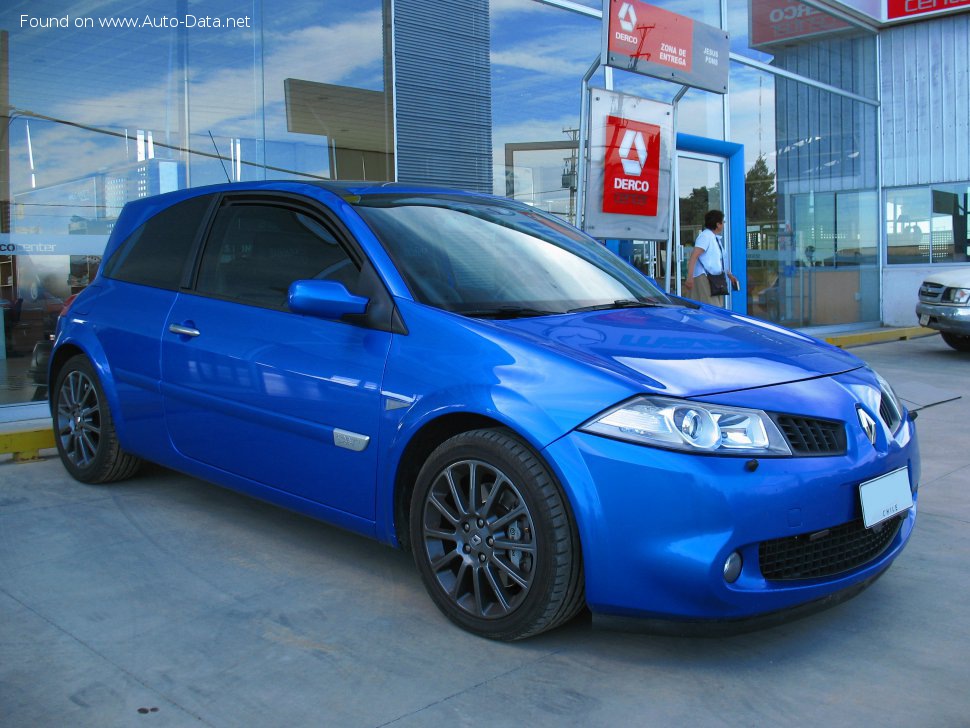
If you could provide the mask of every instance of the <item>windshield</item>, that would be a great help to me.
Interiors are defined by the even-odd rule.
[[[670,304],[668,297],[644,276],[609,252],[604,246],[556,218],[526,207],[501,201],[445,196],[400,196],[383,195],[363,197],[356,204],[357,211],[374,230],[401,273],[417,301],[468,316],[499,317],[546,315],[585,309]]]

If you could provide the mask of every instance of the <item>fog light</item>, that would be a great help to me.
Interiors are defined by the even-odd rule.
[[[738,552],[734,552],[729,555],[724,564],[723,571],[724,579],[729,583],[734,583],[740,575],[742,567],[742,558]]]

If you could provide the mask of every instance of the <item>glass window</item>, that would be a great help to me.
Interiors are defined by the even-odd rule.
[[[151,218],[133,232],[110,259],[106,267],[105,275],[118,280],[174,290],[180,287],[186,262],[198,232],[199,226],[211,201],[211,196],[203,195],[172,206]]]
[[[239,204],[229,203],[219,211],[206,245],[196,287],[198,292],[235,300],[252,305],[282,309],[286,307],[289,285],[297,280],[314,279],[341,282],[352,292],[358,288],[359,269],[327,227],[315,218],[295,209],[265,204]]]
[[[265,160],[268,178],[294,178],[309,175],[326,178],[384,180],[394,180],[392,104],[389,57],[390,49],[388,6],[387,0],[356,0],[352,3],[337,0],[279,0],[265,7],[261,45],[263,60],[257,90],[261,96],[257,121],[265,131]]]
[[[391,179],[394,170],[390,83],[389,0],[278,0],[272,4],[243,0],[99,0],[93,3],[49,0],[41,7],[23,3],[0,3],[0,24],[7,50],[0,101],[5,144],[0,167],[0,235],[16,234],[20,253],[0,262],[0,308],[24,300],[16,341],[5,335],[0,350],[0,379],[25,381],[32,347],[47,342],[48,320],[55,318],[62,299],[86,285],[124,203],[151,195],[218,182],[272,178],[342,178]],[[11,396],[24,397],[25,387]]]
[[[508,196],[575,221],[577,170],[577,142],[580,123],[580,81],[600,52],[601,26],[598,20],[544,5],[532,0],[504,0],[490,5],[493,164],[498,165],[493,174],[495,194]]]
[[[875,99],[877,94],[876,57],[876,42],[874,33],[817,8],[791,0],[727,0],[727,17],[731,51],[814,80],[864,96]]]
[[[504,204],[490,204],[444,197],[415,199],[390,197],[365,197],[356,209],[378,234],[417,299],[426,304],[474,316],[511,317],[559,313],[585,307],[612,306],[619,300],[634,305],[657,305],[669,301],[664,294],[632,270],[622,265],[598,243],[552,217],[526,208]]]
[[[879,320],[878,231],[876,109],[870,105],[734,63],[731,81],[731,137],[745,146],[748,268],[748,307],[751,314],[796,328]]]
[[[927,187],[892,189],[886,191],[886,219],[887,259],[890,264],[920,264],[965,262],[970,260],[970,237],[968,233],[968,205],[970,201],[970,183]]]

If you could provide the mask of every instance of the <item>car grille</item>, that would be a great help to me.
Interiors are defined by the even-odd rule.
[[[881,417],[888,427],[891,432],[895,433],[901,421],[901,414],[887,394],[884,391],[881,396],[879,412]]]
[[[937,303],[941,301],[945,287],[940,284],[924,281],[921,286],[919,292],[919,297],[920,301],[930,303]]]
[[[775,420],[791,449],[794,455],[835,455],[844,453],[846,449],[846,435],[843,423],[836,421],[786,415],[776,415]]]
[[[862,519],[814,533],[762,542],[759,546],[759,558],[762,575],[767,580],[792,580],[816,578],[835,575],[847,571],[871,561],[883,552],[897,535],[904,516],[897,516],[869,529],[865,527]]]

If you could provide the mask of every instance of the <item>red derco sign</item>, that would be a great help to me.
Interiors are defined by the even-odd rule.
[[[608,116],[606,130],[606,153],[604,167],[603,211],[610,213],[656,216],[658,208],[660,162],[660,138],[661,130],[659,126],[614,116]]]
[[[616,24],[611,26],[608,47],[610,52],[633,58],[637,58],[687,72],[691,71],[693,60],[693,19],[635,0],[620,3],[616,16]],[[617,6],[617,0],[612,3]]]
[[[887,14],[889,19],[897,19],[944,11],[970,7],[970,0],[888,0]]]

